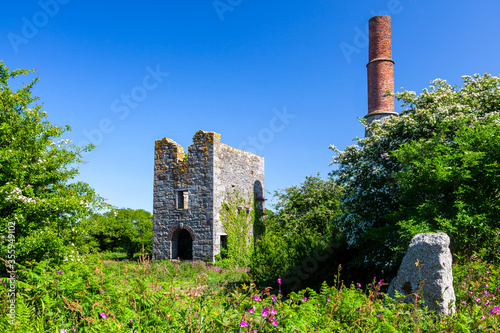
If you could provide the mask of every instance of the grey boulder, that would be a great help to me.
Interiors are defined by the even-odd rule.
[[[395,291],[397,290],[400,295],[399,299],[409,303],[415,302],[415,297],[422,297],[428,309],[433,310],[441,314],[448,314],[455,312],[455,303],[456,299],[453,287],[452,260],[452,256],[449,248],[450,240],[449,236],[445,233],[422,233],[415,236],[411,241],[406,254],[398,271],[397,277],[391,283],[388,290],[389,296],[397,299]]]

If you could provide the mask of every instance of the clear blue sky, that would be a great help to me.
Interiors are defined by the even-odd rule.
[[[201,129],[221,133],[223,143],[255,151],[265,157],[266,173],[265,188],[270,192],[303,182],[305,176],[320,173],[324,178],[332,169],[330,143],[343,148],[365,133],[357,118],[367,113],[366,65],[368,54],[365,32],[370,16],[389,13],[392,18],[393,56],[395,63],[395,87],[419,92],[435,77],[460,85],[462,76],[488,72],[494,75],[500,74],[500,19],[500,4],[496,1],[407,0],[361,1],[265,1],[259,0],[147,1],[42,0],[38,1],[9,1],[3,4],[0,14],[0,56],[10,68],[34,68],[42,79],[34,91],[41,99],[52,123],[71,126],[72,130],[66,137],[79,144],[93,140],[98,147],[85,157],[87,164],[81,167],[79,179],[87,182],[112,204],[118,207],[152,210],[154,141],[167,136],[187,148],[195,132]],[[290,118],[278,119],[276,114],[286,111]]]

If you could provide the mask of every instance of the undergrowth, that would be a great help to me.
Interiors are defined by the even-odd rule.
[[[0,332],[232,332],[481,332],[498,330],[500,319],[500,303],[498,299],[500,272],[498,262],[481,260],[475,253],[454,263],[455,289],[457,298],[455,315],[443,316],[428,312],[421,304],[398,303],[382,292],[385,282],[374,280],[370,285],[352,284],[346,287],[338,274],[332,286],[324,283],[320,290],[305,289],[285,296],[281,294],[281,280],[276,281],[274,286],[259,290],[249,281],[246,269],[224,269],[201,262],[190,262],[150,261],[147,256],[142,256],[136,261],[109,260],[95,255],[80,261],[67,262],[60,266],[54,266],[49,262],[41,262],[31,267],[18,267],[18,279],[16,283],[16,315],[13,326],[7,310],[9,281],[2,277],[0,293],[3,305],[0,311]]]

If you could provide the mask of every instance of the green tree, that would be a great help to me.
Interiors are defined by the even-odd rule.
[[[443,231],[450,234],[454,251],[465,244],[459,241],[476,239],[475,244],[481,247],[481,242],[488,237],[490,245],[498,232],[497,218],[493,218],[497,210],[498,195],[495,188],[498,156],[495,146],[496,140],[487,140],[487,132],[496,133],[500,108],[500,78],[487,75],[463,76],[463,87],[452,86],[445,81],[439,79],[432,82],[430,87],[417,96],[415,92],[404,91],[395,95],[406,110],[382,123],[375,122],[367,128],[371,136],[363,139],[358,139],[358,146],[351,146],[342,151],[331,145],[336,154],[334,161],[339,168],[331,173],[343,185],[342,212],[339,223],[355,258],[351,263],[351,268],[372,269],[392,275],[413,234],[423,231]],[[468,224],[468,228],[459,227]]]
[[[140,252],[143,246],[145,251],[151,253],[152,247],[153,218],[151,213],[142,209],[135,210],[131,209],[114,209],[102,214],[96,214],[88,219],[84,224],[90,227],[89,229],[90,241],[92,245],[102,251],[125,252],[131,259],[134,254]]]
[[[55,141],[71,128],[52,125],[46,120],[47,116],[41,105],[35,105],[39,97],[32,96],[32,89],[38,81],[38,77],[16,90],[11,89],[8,82],[21,75],[26,75],[32,71],[21,69],[10,71],[4,63],[0,61],[0,232],[1,236],[0,257],[5,259],[9,258],[18,263],[25,263],[32,260],[40,260],[48,256],[57,259],[63,259],[66,247],[71,245],[70,233],[82,217],[90,213],[93,208],[102,207],[102,200],[87,183],[79,182],[70,183],[78,173],[77,165],[82,162],[81,156],[82,152],[89,151],[93,146],[77,147],[67,139]]]
[[[252,276],[257,280],[275,282],[278,277],[282,278],[288,288],[295,289],[309,285],[320,284],[324,281],[327,274],[325,271],[332,267],[337,268],[332,260],[341,240],[339,238],[340,230],[337,225],[336,220],[339,214],[339,201],[341,194],[341,189],[337,182],[330,178],[325,181],[318,176],[307,176],[305,181],[298,186],[294,186],[274,192],[278,201],[275,207],[276,212],[267,215],[264,220],[265,232],[256,242],[256,249],[252,258],[251,271]]]
[[[500,116],[496,113],[489,113],[471,123],[463,118],[464,124],[458,128],[450,139],[438,134],[427,141],[423,139],[402,145],[394,154],[403,169],[394,176],[401,190],[401,198],[399,207],[390,218],[401,227],[401,233],[407,239],[420,232],[443,231],[448,233],[453,241],[452,250],[460,252],[466,248],[473,250],[485,249],[490,253],[495,250],[500,232]]]

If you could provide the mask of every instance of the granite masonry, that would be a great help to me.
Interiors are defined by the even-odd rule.
[[[228,240],[220,219],[219,212],[223,201],[236,191],[245,199],[255,199],[255,208],[263,211],[264,195],[264,158],[248,152],[236,149],[221,142],[219,133],[199,131],[193,136],[193,145],[189,146],[187,155],[182,147],[171,139],[165,138],[155,142],[153,237],[153,258],[158,260],[165,259],[187,259],[212,261],[219,252],[222,245]],[[254,209],[253,205],[245,209]]]
[[[388,295],[396,299],[396,290],[400,295],[400,299],[408,303],[414,303],[416,294],[420,295],[429,309],[444,314],[454,313],[456,299],[453,285],[452,262],[452,255],[449,248],[450,240],[449,236],[445,233],[422,233],[416,235],[411,241],[405,256],[398,271],[397,277],[391,283],[388,290]]]

